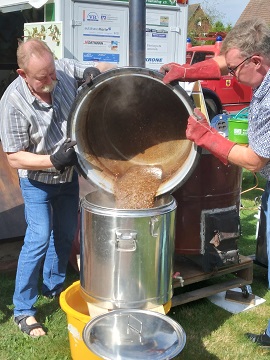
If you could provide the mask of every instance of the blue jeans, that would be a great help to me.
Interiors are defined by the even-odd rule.
[[[20,178],[20,185],[25,206],[25,215],[27,226],[23,245],[19,257],[15,285],[15,291],[13,296],[14,310],[14,316],[23,315],[35,315],[36,311],[34,305],[38,296],[38,283],[40,271],[43,264],[43,276],[42,293],[47,296],[51,295],[55,295],[61,292],[66,274],[66,270],[78,221],[79,194],[78,175],[74,172],[73,180],[69,183],[55,184],[46,184],[26,178]]]
[[[267,248],[268,268],[268,289],[270,289],[270,195],[269,197],[270,191],[270,184],[269,180],[266,184],[265,190],[262,196],[262,210],[264,211],[266,219],[266,238]]]
[[[266,335],[270,337],[270,320],[268,320],[268,325],[265,332],[266,332]]]

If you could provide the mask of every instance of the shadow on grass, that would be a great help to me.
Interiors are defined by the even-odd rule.
[[[1,294],[0,303],[0,324],[2,324],[9,320],[13,313],[12,296],[13,296],[15,277],[15,273],[16,272],[13,271],[6,273],[0,273]]]
[[[268,287],[268,270],[266,267],[255,264],[254,263],[253,270],[253,281],[251,285],[253,293],[262,298],[264,298],[268,293],[269,292]]]
[[[0,324],[3,324],[8,321],[13,315],[13,296],[15,281],[16,271],[11,271],[7,272],[0,273],[1,294],[0,303]],[[45,322],[46,318],[59,308],[59,299],[57,298],[49,300],[42,296],[39,296],[36,304],[38,320],[43,323]],[[65,288],[66,288],[79,279],[79,275],[69,264],[67,271],[67,275],[65,283]],[[41,288],[41,282],[42,280],[40,276],[40,281],[39,288]]]
[[[226,320],[232,316],[232,314],[224,310],[213,304],[208,299],[201,299],[189,303],[177,306],[171,309],[168,315],[175,320],[182,326],[186,333],[186,344],[182,352],[173,359],[186,360],[202,359],[213,360],[220,360],[215,354],[209,352],[206,348],[204,341],[208,342],[207,338],[221,326]]]

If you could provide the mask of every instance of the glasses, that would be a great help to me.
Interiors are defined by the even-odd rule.
[[[228,67],[229,73],[234,76],[236,76],[236,71],[238,68],[239,67],[246,61],[252,58],[253,56],[254,55],[250,56],[245,59],[235,67],[234,68]]]

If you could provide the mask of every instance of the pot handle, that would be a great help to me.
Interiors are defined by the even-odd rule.
[[[128,252],[136,251],[136,246],[137,232],[136,232],[133,230],[126,230],[117,229],[115,235],[116,233],[116,249],[117,251]]]
[[[158,231],[159,225],[159,217],[155,216],[153,216],[152,218],[151,216],[150,225],[150,233],[152,237],[158,237],[159,233]]]

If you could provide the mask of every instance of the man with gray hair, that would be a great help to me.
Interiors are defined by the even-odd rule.
[[[260,19],[252,19],[236,25],[227,35],[223,42],[220,56],[191,65],[186,64],[180,65],[173,63],[163,65],[160,71],[165,74],[163,81],[167,84],[174,80],[189,81],[208,79],[219,79],[222,74],[230,74],[236,77],[239,82],[253,88],[253,96],[249,106],[248,123],[248,137],[249,143],[247,147],[236,144],[220,135],[215,129],[211,127],[199,109],[195,109],[194,114],[189,117],[186,133],[187,138],[202,147],[208,150],[225,164],[230,162],[253,172],[258,172],[268,180],[262,198],[262,208],[266,216],[266,229],[268,264],[268,289],[270,289],[270,166],[270,27]],[[259,335],[247,333],[248,338],[261,346],[270,348],[270,321],[264,334]]]
[[[35,315],[37,310],[34,306],[38,296],[38,281],[41,268],[43,272],[42,294],[49,298],[58,296],[62,291],[72,244],[77,227],[79,196],[78,176],[74,167],[78,161],[74,148],[75,142],[66,138],[68,117],[73,103],[77,94],[78,80],[83,79],[83,71],[90,66],[96,66],[102,72],[114,67],[107,63],[81,63],[72,59],[65,59],[55,60],[52,52],[44,42],[36,39],[30,39],[20,44],[17,51],[18,76],[9,86],[1,98],[0,107],[0,135],[3,149],[6,154],[10,166],[18,170],[19,180],[25,206],[25,215],[27,226],[24,243],[19,256],[13,300],[14,306],[14,320],[22,332],[34,337],[42,336],[47,333],[42,324],[37,322]]]

